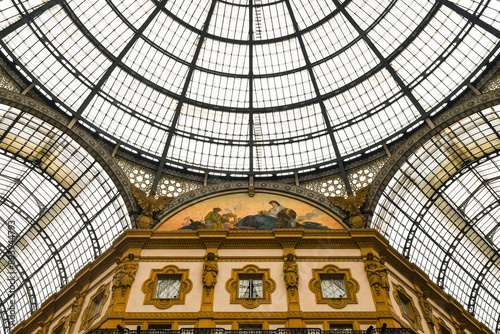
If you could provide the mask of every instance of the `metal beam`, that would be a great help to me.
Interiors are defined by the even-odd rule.
[[[75,116],[79,118],[90,103],[97,94],[104,84],[107,81],[111,74],[137,41],[141,36],[145,30],[165,5],[168,0],[162,0],[155,8],[151,14],[144,22],[141,26],[134,34],[130,40],[117,57],[113,61],[106,71],[102,76],[96,85],[95,84],[87,97],[76,112]]]
[[[468,20],[478,26],[492,34],[496,37],[500,39],[500,31],[494,27],[478,18],[478,17],[465,10],[457,5],[447,0],[435,0],[439,3],[447,7]]]
[[[203,29],[199,38],[197,46],[187,74],[185,80],[183,88],[177,105],[174,114],[167,138],[155,176],[150,193],[153,194],[156,192],[166,160],[166,158],[179,118],[181,110],[185,101],[188,88],[193,75],[198,58],[205,40],[210,22],[215,8],[216,0],[212,0],[208,13],[203,26]]]
[[[253,24],[254,0],[249,0],[249,72],[248,76],[249,92],[249,107],[248,111],[249,115],[249,168],[250,176],[253,177],[254,165],[254,156],[253,152],[254,146],[254,131],[253,106],[254,93],[253,84],[253,48],[254,46],[253,41],[254,37]]]
[[[65,0],[50,0],[31,12],[26,14],[21,13],[21,18],[17,21],[8,26],[0,31],[0,39],[4,38],[11,33],[28,23],[31,22],[43,13],[56,5],[60,4]]]
[[[365,32],[352,17],[347,11],[344,6],[337,0],[332,0],[349,22],[355,29],[383,65],[391,75],[403,92],[417,109],[419,113],[423,116],[428,116],[424,109],[410,90],[404,83],[399,75],[390,64],[388,60],[384,57]]]
[[[46,243],[48,248],[54,256],[55,261],[58,268],[59,274],[61,280],[60,285],[61,288],[67,284],[67,275],[62,258],[58,250],[43,227],[40,226],[38,222],[33,219],[23,210],[13,203],[10,199],[7,198],[2,202],[6,205],[28,222],[29,222],[31,227],[39,234]],[[5,251],[0,257],[3,259],[6,253]],[[9,246],[6,250],[7,252],[10,248]],[[24,232],[23,237],[27,234]],[[30,232],[29,228],[26,232]]]
[[[317,82],[315,76],[306,48],[305,44],[302,38],[302,35],[298,34],[300,30],[292,8],[289,0],[285,0],[286,5],[298,39],[299,43],[306,65],[316,96],[316,101],[320,106],[321,111],[335,154],[338,159],[338,164],[341,174],[341,178],[345,185],[347,191],[351,190],[351,188],[345,169],[344,165],[337,142],[334,135],[332,127],[327,110],[323,101],[321,97],[321,93]]]
[[[478,293],[484,279],[487,273],[491,268],[500,258],[499,254],[494,254],[493,257],[489,258],[488,262],[484,266],[476,278],[473,286],[471,292],[467,310],[473,315],[475,314],[475,310]],[[498,302],[498,297],[497,300]]]
[[[0,299],[0,317],[1,315],[4,331],[4,333],[8,334],[11,333],[11,330],[13,326],[13,323],[11,326],[10,321],[8,314],[8,313],[5,308],[4,301]]]

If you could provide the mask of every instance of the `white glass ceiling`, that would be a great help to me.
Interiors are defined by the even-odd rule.
[[[500,140],[500,107],[496,106],[466,118],[444,130],[414,152],[399,169],[385,190],[375,210],[371,226],[380,230],[396,249],[426,272],[430,278],[465,306],[467,310],[493,330],[500,330]]]
[[[477,77],[498,54],[500,21],[498,6],[489,1],[391,1],[329,0],[149,1],[50,0],[46,2],[31,0],[3,0],[0,5],[1,51],[17,65],[20,71],[38,83],[39,89],[63,111],[73,116],[109,140],[158,163],[206,171],[260,174],[306,169],[352,158],[377,147],[420,123],[422,119],[441,110],[446,102],[464,89],[466,83]]]
[[[7,333],[5,329],[12,328],[31,314],[51,295],[69,282],[80,269],[110,247],[115,238],[128,228],[132,227],[125,204],[118,190],[107,173],[83,148],[64,132],[33,116],[0,104],[0,311],[4,316],[13,298],[16,302],[17,319],[14,324],[6,322],[4,317],[0,318],[0,333]],[[10,291],[7,250],[11,249],[8,238],[8,225],[13,220],[15,224],[15,230],[18,235],[14,248],[17,258],[15,296]]]

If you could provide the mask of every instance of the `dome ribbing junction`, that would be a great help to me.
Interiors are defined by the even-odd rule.
[[[53,0],[46,2],[12,0],[4,2],[0,22],[1,29],[11,26],[2,36],[1,49],[39,88],[59,108],[122,149],[130,150],[163,167],[179,167],[191,170],[263,175],[332,166],[380,148],[381,144],[392,141],[444,108],[449,100],[465,89],[465,84],[476,78],[498,54],[498,12],[490,2],[406,1],[367,2],[330,0],[302,1],[114,1]],[[16,25],[22,16],[26,23]]]

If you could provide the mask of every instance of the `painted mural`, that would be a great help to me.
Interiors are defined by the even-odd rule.
[[[320,230],[331,229],[345,229],[338,221],[322,210],[302,201],[281,195],[260,193],[251,198],[245,193],[220,196],[204,200],[184,209],[159,225],[158,230],[184,230],[213,229],[246,230],[271,230],[277,228],[299,228]]]

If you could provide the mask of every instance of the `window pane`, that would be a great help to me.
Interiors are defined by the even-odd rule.
[[[324,298],[345,298],[346,294],[344,282],[344,278],[342,277],[321,278],[321,283],[322,293]]]
[[[178,298],[179,296],[180,285],[181,283],[180,278],[158,278],[157,289],[156,288],[155,298],[169,299]]]

